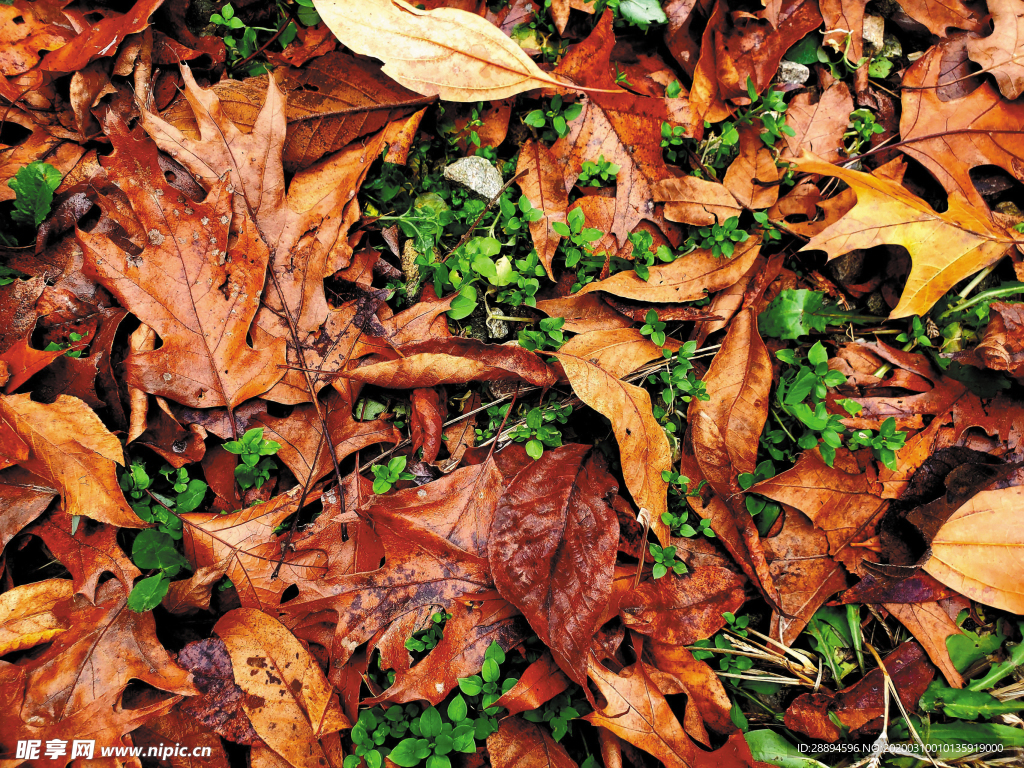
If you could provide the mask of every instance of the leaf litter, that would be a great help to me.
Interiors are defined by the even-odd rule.
[[[0,655],[0,759],[13,766],[85,764],[68,742],[92,741],[91,765],[245,766],[496,766],[823,766],[1012,765],[1024,754],[1021,494],[1024,441],[1024,188],[1020,1],[924,2],[569,0],[319,0],[210,6],[183,0],[111,4],[9,0],[0,6],[0,313]],[[496,182],[487,197],[447,169],[467,157]]]

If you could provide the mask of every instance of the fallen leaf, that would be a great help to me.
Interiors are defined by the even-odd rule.
[[[213,185],[205,202],[186,201],[166,181],[153,144],[129,133],[124,124],[111,116],[104,127],[116,150],[103,159],[103,166],[119,185],[140,191],[133,197],[133,209],[147,232],[147,243],[140,256],[127,253],[107,236],[76,230],[76,235],[85,253],[86,267],[125,307],[156,331],[163,343],[159,349],[131,356],[127,362],[129,382],[142,390],[195,407],[235,406],[266,391],[281,378],[285,349],[283,340],[266,349],[254,350],[245,339],[257,309],[269,254],[249,217],[239,217],[237,237],[230,246],[231,198],[226,181]]]
[[[13,436],[27,448],[27,453],[19,459],[17,448],[0,431],[0,453],[7,455],[25,469],[43,479],[60,493],[63,508],[68,516],[79,515],[121,527],[140,528],[145,526],[128,505],[118,485],[116,467],[122,465],[123,455],[121,444],[106,428],[93,411],[77,398],[61,396],[52,404],[34,403],[29,395],[0,396],[0,422],[5,423]]]
[[[539,69],[519,46],[489,22],[474,14],[451,8],[422,11],[401,0],[317,0],[313,3],[321,17],[339,40],[355,53],[375,57],[385,62],[383,71],[403,86],[423,95],[435,95],[447,101],[494,101],[536,88],[563,85]]]
[[[598,366],[619,380],[639,369],[652,360],[663,359],[663,350],[676,351],[679,347],[678,342],[668,339],[663,347],[656,345],[635,328],[623,328],[612,330],[602,330],[580,333],[565,343],[558,351],[587,360],[591,363]]]
[[[568,194],[562,172],[552,152],[540,142],[530,140],[520,148],[516,176],[519,187],[534,208],[541,211],[543,217],[529,224],[531,236],[539,258],[550,278],[555,280],[552,265],[561,236],[551,227],[554,222],[565,224],[568,204]]]
[[[39,66],[40,70],[52,72],[80,72],[92,61],[99,57],[112,55],[117,49],[117,43],[124,40],[129,35],[140,32],[149,25],[149,18],[162,4],[164,0],[138,0],[126,14],[109,14],[97,22],[88,26],[72,40],[62,47],[45,55]]]
[[[266,744],[296,768],[319,768],[328,761],[318,741],[321,737],[352,726],[343,714],[334,691],[316,662],[306,649],[280,622],[259,610],[239,608],[223,616],[213,628],[226,646],[231,659],[235,682],[244,692],[241,704],[255,731]]]
[[[575,393],[586,404],[609,419],[619,448],[624,480],[636,504],[650,514],[652,528],[663,546],[669,546],[669,531],[660,516],[667,511],[667,484],[661,474],[671,470],[671,451],[663,430],[653,416],[650,395],[644,389],[621,381],[597,366],[581,358],[569,354],[553,353],[560,363]]]
[[[545,651],[541,657],[529,665],[519,678],[515,685],[495,702],[496,706],[504,707],[511,716],[521,712],[541,708],[545,703],[570,687],[571,682],[560,669],[550,652]]]
[[[71,598],[73,591],[71,583],[63,579],[52,579],[13,588],[0,595],[0,653],[5,655],[50,641],[59,634],[65,632],[67,628],[54,612],[57,606]]]
[[[509,717],[502,720],[497,731],[487,737],[487,749],[493,768],[576,768],[577,764],[571,758],[563,747],[555,741],[546,729],[535,723],[530,723],[516,717]]]
[[[901,7],[908,15],[925,26],[933,34],[939,37],[946,37],[949,27],[970,31],[978,31],[980,27],[980,19],[960,0],[905,0]]]
[[[853,100],[848,86],[844,82],[836,80],[824,90],[816,102],[812,102],[812,95],[806,92],[797,94],[790,102],[786,114],[786,122],[795,132],[794,136],[784,135],[786,147],[781,155],[785,158],[798,158],[804,150],[814,153],[826,162],[837,163],[843,159],[843,140],[849,120],[849,114],[854,108]],[[851,51],[851,56],[860,56]]]
[[[564,672],[578,683],[585,686],[588,651],[609,597],[619,532],[617,519],[606,499],[618,489],[599,457],[589,456],[591,446],[571,445],[546,450],[534,464],[518,474],[498,502],[488,545],[488,558],[498,592],[521,610]]]
[[[1016,567],[1024,542],[1016,517],[1024,498],[1024,487],[1017,486],[998,490],[981,491],[957,510],[939,529],[931,543],[931,556],[923,567],[925,571],[962,594],[981,603],[1018,613],[1024,612],[1024,596]]]
[[[579,294],[602,291],[624,298],[657,303],[675,303],[700,300],[707,295],[731,286],[739,281],[757,258],[761,244],[759,238],[752,237],[737,246],[732,258],[717,258],[708,250],[696,250],[669,263],[651,266],[649,280],[645,281],[632,270],[620,272],[608,278],[590,283],[583,287]]]
[[[741,214],[744,208],[725,185],[719,182],[694,176],[684,176],[664,179],[656,184],[653,191],[655,200],[665,203],[664,215],[668,220],[699,226],[709,226]]]
[[[1024,138],[1016,128],[1024,119],[1024,106],[1000,98],[996,90],[986,81],[958,99],[944,92],[942,85],[960,76],[960,67],[950,70],[950,61],[967,60],[964,40],[956,39],[930,49],[906,71],[901,97],[903,110],[900,121],[900,135],[906,143],[900,150],[922,163],[950,194],[957,193],[984,211],[987,205],[971,178],[971,170],[980,166],[993,165],[1020,179],[1024,178],[1021,164],[1024,160]]]
[[[891,319],[924,314],[957,282],[998,261],[1015,242],[1015,238],[966,204],[958,195],[950,195],[948,212],[939,215],[925,202],[894,182],[826,163],[805,152],[795,163],[803,171],[837,177],[849,184],[857,194],[857,205],[841,219],[813,238],[802,250],[824,250],[833,259],[852,250],[886,244],[901,245],[909,251],[913,265],[899,303],[890,315]],[[943,243],[940,249],[934,243]]]
[[[1024,66],[1019,60],[1021,41],[1024,37],[1024,3],[1019,0],[992,0],[989,8],[994,29],[991,35],[983,38],[968,38],[966,43],[971,59],[982,67],[984,71],[991,71],[996,80],[1000,91],[1006,99],[1015,100],[1024,89]]]

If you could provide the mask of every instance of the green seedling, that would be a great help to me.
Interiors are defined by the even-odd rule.
[[[673,546],[663,548],[657,544],[651,543],[649,546],[649,551],[655,562],[652,571],[653,579],[659,579],[671,572],[678,576],[689,572],[683,562],[675,558],[677,548]]]
[[[404,471],[407,464],[407,456],[392,457],[386,465],[376,465],[371,468],[374,475],[373,490],[375,494],[380,495],[387,493],[397,483],[401,480],[411,480],[416,477],[412,474]]]
[[[577,118],[582,112],[582,104],[578,103],[566,104],[560,95],[556,95],[551,100],[547,109],[537,109],[528,113],[524,119],[526,125],[539,130],[541,138],[547,141],[554,141],[569,135],[568,123]]]
[[[259,488],[270,478],[270,470],[276,468],[276,463],[270,457],[277,453],[281,445],[275,441],[263,439],[263,427],[261,427],[250,429],[238,440],[230,441],[224,444],[224,449],[230,453],[239,455],[241,462],[235,469],[235,479],[243,490],[253,487]]]
[[[174,538],[156,529],[147,529],[140,532],[133,542],[132,551],[132,560],[141,570],[156,570],[156,573],[145,578],[135,584],[130,592],[127,602],[128,607],[135,612],[149,611],[156,607],[167,593],[170,585],[170,581],[182,568],[189,569],[190,565],[188,560],[176,550]]]
[[[645,319],[645,323],[641,329],[641,334],[650,338],[653,343],[660,347],[664,346],[666,342],[666,332],[665,334],[666,323],[659,320],[658,313],[652,309],[647,312]]]
[[[53,199],[53,194],[62,181],[62,175],[58,169],[44,162],[35,161],[19,169],[15,176],[8,180],[8,185],[16,194],[11,218],[14,222],[36,228],[44,221],[49,214]]]
[[[870,110],[862,108],[853,111],[850,115],[850,122],[844,136],[844,146],[847,156],[852,156],[858,154],[864,146],[869,145],[873,136],[884,132],[884,127],[875,122],[875,116]]]
[[[531,351],[558,350],[565,341],[563,329],[565,318],[544,318],[539,321],[537,330],[525,329],[519,332],[518,340],[521,347]]]
[[[606,161],[602,154],[597,162],[584,160],[577,182],[578,186],[604,187],[615,183],[617,175],[621,169],[619,165]]]
[[[545,447],[552,448],[562,446],[562,435],[556,424],[565,424],[573,410],[571,405],[561,406],[550,404],[546,406],[533,408],[528,412],[525,424],[521,424],[512,429],[509,435],[514,442],[526,442],[525,448],[528,455],[536,461],[543,455]]]

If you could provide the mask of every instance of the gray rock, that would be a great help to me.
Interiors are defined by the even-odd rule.
[[[779,83],[784,84],[804,84],[810,77],[810,71],[808,67],[802,64],[792,61],[784,60],[780,62],[777,78]]]
[[[500,192],[504,182],[500,173],[485,157],[473,156],[459,159],[444,169],[444,177],[448,180],[460,185],[488,200],[492,199]]]
[[[881,51],[878,55],[882,58],[891,59],[901,57],[903,53],[900,40],[894,35],[886,34],[884,37],[884,44]]]
[[[868,56],[875,56],[884,48],[885,44],[884,18],[880,16],[866,15],[863,20],[863,33],[862,33],[864,49],[864,54]]]

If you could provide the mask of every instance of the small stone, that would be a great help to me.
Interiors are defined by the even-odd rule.
[[[506,321],[493,317],[489,317],[485,323],[489,336],[493,339],[501,339],[507,336],[509,332],[509,327]]]
[[[884,43],[882,49],[878,55],[880,58],[889,59],[897,58],[903,56],[902,46],[900,41],[895,35],[889,34],[884,35]]]
[[[485,157],[473,156],[460,159],[445,168],[444,175],[446,179],[462,186],[488,200],[493,198],[500,193],[504,183],[500,173]]]
[[[865,55],[872,56],[876,55],[884,49],[885,43],[884,18],[880,16],[866,15],[863,20],[863,30],[862,35]]]
[[[782,60],[780,64],[777,77],[778,81],[782,84],[804,84],[810,77],[810,71],[808,67],[797,62]]]

